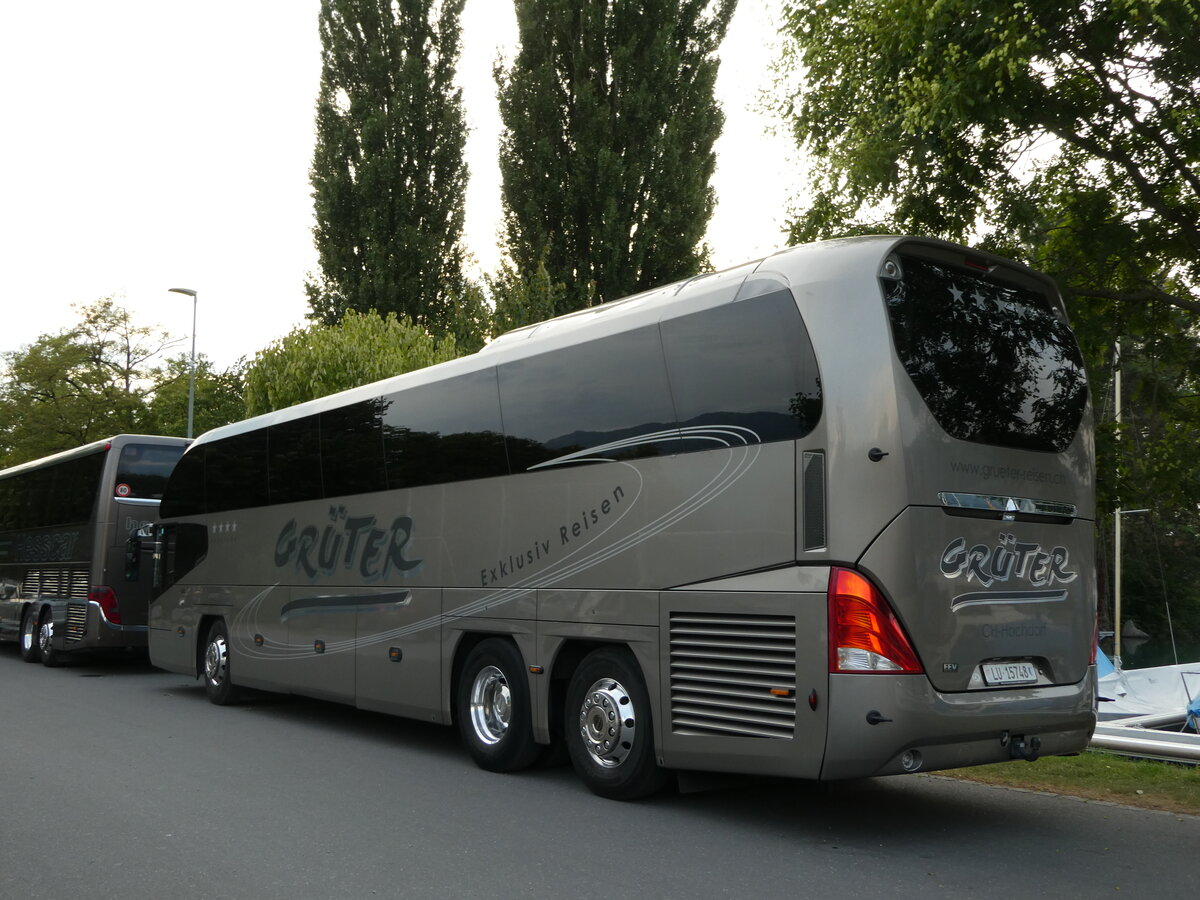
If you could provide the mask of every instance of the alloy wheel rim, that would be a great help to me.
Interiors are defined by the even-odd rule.
[[[211,685],[218,686],[224,682],[227,669],[227,648],[223,638],[218,637],[210,642],[206,650],[205,659],[205,675]]]
[[[472,685],[470,700],[470,713],[473,730],[480,741],[488,746],[498,744],[507,734],[512,714],[512,698],[510,688],[504,673],[495,666],[486,666],[477,673]]]
[[[595,682],[587,691],[580,709],[579,722],[580,733],[586,750],[593,762],[604,768],[615,768],[621,765],[632,751],[636,736],[636,711],[629,693],[621,683],[611,678],[604,678]]]

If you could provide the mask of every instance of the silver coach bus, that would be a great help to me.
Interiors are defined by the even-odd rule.
[[[1045,277],[1001,258],[928,239],[876,237],[818,243],[511,332],[471,356],[225,427],[199,437],[174,471],[163,499],[149,649],[154,665],[203,678],[210,700],[228,704],[242,686],[318,697],[458,727],[470,755],[486,770],[518,770],[561,741],[586,786],[605,797],[632,798],[656,791],[670,769],[763,773],[826,780],[930,770],[1083,750],[1094,726],[1093,456],[1088,391],[1082,360],[1054,285]]]
[[[0,640],[18,640],[23,659],[51,666],[61,663],[65,652],[147,646],[147,609],[150,598],[150,579],[126,581],[127,541],[133,533],[157,519],[159,501],[172,469],[188,443],[182,438],[124,434],[0,471]]]

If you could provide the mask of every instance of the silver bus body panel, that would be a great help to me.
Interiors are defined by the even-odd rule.
[[[947,693],[983,687],[980,665],[995,660],[1030,660],[1038,669],[1040,683],[1073,685],[1085,677],[1093,634],[1095,585],[1092,563],[1093,528],[1090,522],[1076,521],[1069,525],[1011,522],[953,516],[933,507],[909,507],[889,525],[859,561],[860,568],[882,586],[913,642],[933,688]]]
[[[814,779],[819,777],[828,728],[826,592],[792,593],[743,587],[732,591],[675,589],[661,594],[660,657],[663,661],[660,720],[663,724],[662,756],[672,768],[771,774]],[[777,577],[768,572],[764,587]]]
[[[0,538],[0,569],[15,588],[0,599],[0,639],[16,639],[24,614],[39,616],[44,609],[53,623],[52,647],[62,652],[146,647],[148,638],[147,611],[151,590],[148,578],[132,583],[124,578],[126,540],[158,517],[158,500],[116,497],[113,490],[123,450],[128,446],[182,448],[188,443],[185,439],[151,435],[121,434],[4,470],[3,478],[16,477],[102,453],[104,457],[98,476],[98,490],[87,521],[64,526],[34,528]],[[97,602],[87,599],[91,587],[102,585],[111,587],[117,595],[122,622],[109,622]],[[32,555],[20,549],[24,545],[37,548]],[[47,583],[56,585],[48,591],[38,587]]]
[[[936,241],[871,237],[799,247],[728,272],[705,276],[503,335],[475,355],[218,429],[199,438],[197,446],[468,372],[476,372],[789,287],[812,340],[820,371],[823,408],[815,427],[801,439],[634,460],[604,460],[519,474],[207,515],[209,554],[152,604],[150,648],[156,666],[195,675],[206,622],[219,615],[229,624],[231,665],[239,685],[310,694],[445,724],[453,720],[455,661],[481,635],[511,635],[528,666],[536,740],[549,742],[554,719],[552,679],[582,647],[624,643],[635,653],[649,690],[659,762],[674,768],[758,772],[828,780],[909,771],[900,760],[905,750],[920,749],[920,770],[1008,759],[1004,735],[1038,734],[1045,754],[1074,752],[1085,745],[1094,721],[1094,695],[1087,665],[1095,598],[1091,537],[1094,497],[1089,416],[1064,454],[1004,449],[951,438],[934,420],[896,356],[878,276],[881,263],[898,248],[935,255],[968,252]],[[859,567],[891,600],[927,671],[921,675],[829,674],[827,587],[832,565]],[[1070,554],[1058,569],[1075,574],[1063,598],[1024,605],[970,603],[955,612],[957,596],[1005,589],[947,577],[940,566],[950,543],[1003,545],[1003,535]],[[1072,523],[965,518],[943,511],[941,493],[1003,494],[1077,506]],[[971,682],[983,659],[1044,659],[1050,683],[1000,689]],[[710,680],[685,660],[722,644],[752,645]],[[971,253],[1056,296],[1048,282],[1018,265]],[[258,634],[269,649],[282,640],[292,658],[272,658],[253,642]],[[1008,624],[1010,640],[980,638],[981,627]],[[1045,627],[1029,642],[1017,616]],[[868,725],[872,709],[893,721]],[[725,682],[748,681],[750,696]]]

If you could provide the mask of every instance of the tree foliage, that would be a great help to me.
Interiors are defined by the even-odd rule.
[[[463,294],[461,238],[467,170],[463,157],[466,129],[460,90],[453,84],[460,43],[460,16],[465,0],[322,0],[319,21],[322,50],[322,73],[316,113],[317,140],[310,174],[316,215],[315,239],[321,272],[306,285],[313,317],[326,324],[336,323],[347,311],[377,311],[405,316],[435,334],[453,333],[460,322],[455,306]]]
[[[804,72],[804,89],[785,103],[797,138],[810,152],[816,174],[814,201],[793,226],[794,238],[805,239],[844,230],[847,224],[892,226],[964,240],[985,232],[1003,244],[1046,249],[1065,269],[1077,294],[1126,303],[1164,302],[1200,314],[1200,112],[1195,99],[1200,86],[1200,45],[1194,40],[1200,12],[1191,0],[1110,0],[1087,4],[1001,0],[829,0],[786,5],[793,59]]]
[[[504,129],[501,157],[506,248],[520,277],[531,282],[542,263],[552,283],[564,286],[553,311],[560,314],[691,275],[707,265],[707,250],[701,243],[715,203],[709,180],[715,168],[714,144],[725,120],[713,96],[718,64],[717,52],[737,0],[652,0],[636,3],[607,0],[515,0],[521,48],[509,69],[496,71]]]
[[[796,242],[859,232],[919,233],[978,244],[1026,262],[1054,276],[1064,294],[1089,367],[1099,421],[1097,447],[1102,511],[1115,505],[1152,507],[1166,531],[1163,546],[1199,529],[1200,395],[1200,104],[1200,8],[1191,0],[1099,0],[1090,3],[1020,0],[797,0],[787,3],[785,31],[791,41],[784,70],[800,74],[800,88],[779,103],[813,168],[811,198],[791,225]],[[1120,341],[1125,421],[1119,430],[1113,421],[1112,372]]]
[[[78,308],[79,323],[56,334],[41,335],[32,345],[4,355],[5,373],[0,392],[0,449],[6,465],[69,449],[112,434],[141,431],[147,422],[146,399],[153,386],[142,379],[142,365],[171,343],[167,336],[133,324],[129,313],[109,297]]]
[[[423,329],[391,313],[382,318],[372,310],[364,315],[349,310],[337,325],[316,324],[297,329],[258,352],[245,371],[245,404],[247,415],[253,416],[338,392],[455,358],[459,354],[453,336],[435,338]]]
[[[496,274],[486,279],[494,307],[492,317],[492,332],[496,335],[552,318],[563,300],[564,286],[552,283],[544,261],[539,261],[537,268],[525,279],[508,263],[502,264]]]
[[[218,370],[210,359],[201,354],[196,357],[193,410],[193,435],[245,418],[243,375],[244,361],[226,370]],[[187,354],[177,354],[149,373],[155,387],[148,405],[148,417],[155,434],[185,436],[187,431],[187,413],[191,360]]]
[[[42,335],[28,347],[4,354],[4,373],[0,388],[0,465],[13,465],[120,433],[149,433],[185,436],[189,357],[180,354],[157,366],[162,353],[179,342],[166,334],[134,323],[129,312],[109,297],[78,308],[78,323],[57,333]],[[202,355],[197,361],[196,414],[198,432],[242,417],[239,369],[218,373]]]

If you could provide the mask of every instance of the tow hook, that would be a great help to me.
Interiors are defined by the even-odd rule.
[[[1032,762],[1040,757],[1041,738],[1037,736],[1028,737],[1022,736],[1012,736],[1007,731],[1002,733],[1000,741],[1002,747],[1008,747],[1011,759],[1022,759]]]

